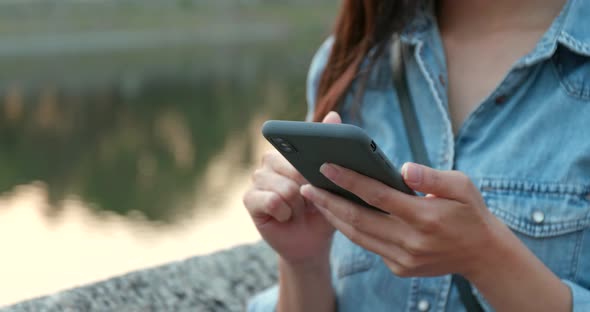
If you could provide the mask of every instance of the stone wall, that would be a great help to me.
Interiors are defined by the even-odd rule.
[[[216,311],[244,311],[248,298],[275,283],[277,279],[276,258],[272,250],[264,242],[239,247],[205,256],[199,256],[153,268],[134,272],[104,281],[17,304],[0,310],[1,312],[98,311]]]

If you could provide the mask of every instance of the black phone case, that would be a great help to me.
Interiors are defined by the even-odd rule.
[[[319,171],[320,166],[327,162],[339,165],[380,181],[389,186],[405,193],[415,195],[414,191],[405,184],[401,175],[382,152],[374,141],[368,136],[364,130],[356,126],[347,124],[332,124],[305,122],[269,120],[263,124],[262,132],[265,138],[313,185],[340,195],[363,206],[381,211],[381,210],[368,204],[353,194],[339,187],[322,175]]]

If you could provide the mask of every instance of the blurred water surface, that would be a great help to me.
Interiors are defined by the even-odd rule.
[[[248,186],[250,173],[263,151],[269,148],[261,139],[258,128],[267,118],[302,119],[305,112],[305,76],[311,56],[328,32],[335,9],[336,1],[61,1],[0,1],[0,253],[0,306],[128,271],[259,239],[241,203],[241,196]]]

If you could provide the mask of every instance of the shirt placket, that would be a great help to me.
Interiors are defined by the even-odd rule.
[[[429,278],[412,278],[410,295],[408,303],[408,312],[444,312],[447,305],[448,296],[451,285],[451,276],[441,276],[443,277]]]
[[[410,90],[418,117],[419,122],[428,152],[432,167],[443,169],[449,169],[453,167],[454,141],[450,119],[448,114],[446,84],[447,76],[441,42],[430,42],[436,39],[434,35],[424,32],[420,38],[413,41],[413,57],[405,59]],[[445,312],[447,307],[451,285],[451,275],[433,278],[412,278],[410,294],[407,308],[407,312],[430,312],[434,311]]]
[[[413,48],[413,56],[406,59],[407,78],[409,82],[409,91],[413,100],[424,142],[427,148],[428,154],[432,167],[445,170],[451,169],[453,165],[454,151],[454,138],[450,118],[448,114],[446,84],[447,75],[441,43],[436,41],[436,36],[427,31],[412,42]]]

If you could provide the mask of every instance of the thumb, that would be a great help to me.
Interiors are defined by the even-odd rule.
[[[340,116],[337,112],[333,111],[330,111],[324,118],[322,122],[323,123],[339,124],[342,123],[341,117]]]
[[[457,171],[442,171],[414,163],[405,163],[402,168],[402,175],[406,184],[411,188],[416,191],[437,196],[443,198],[451,199],[463,202],[468,199],[470,194],[477,190],[475,186],[467,176],[461,172]]]

